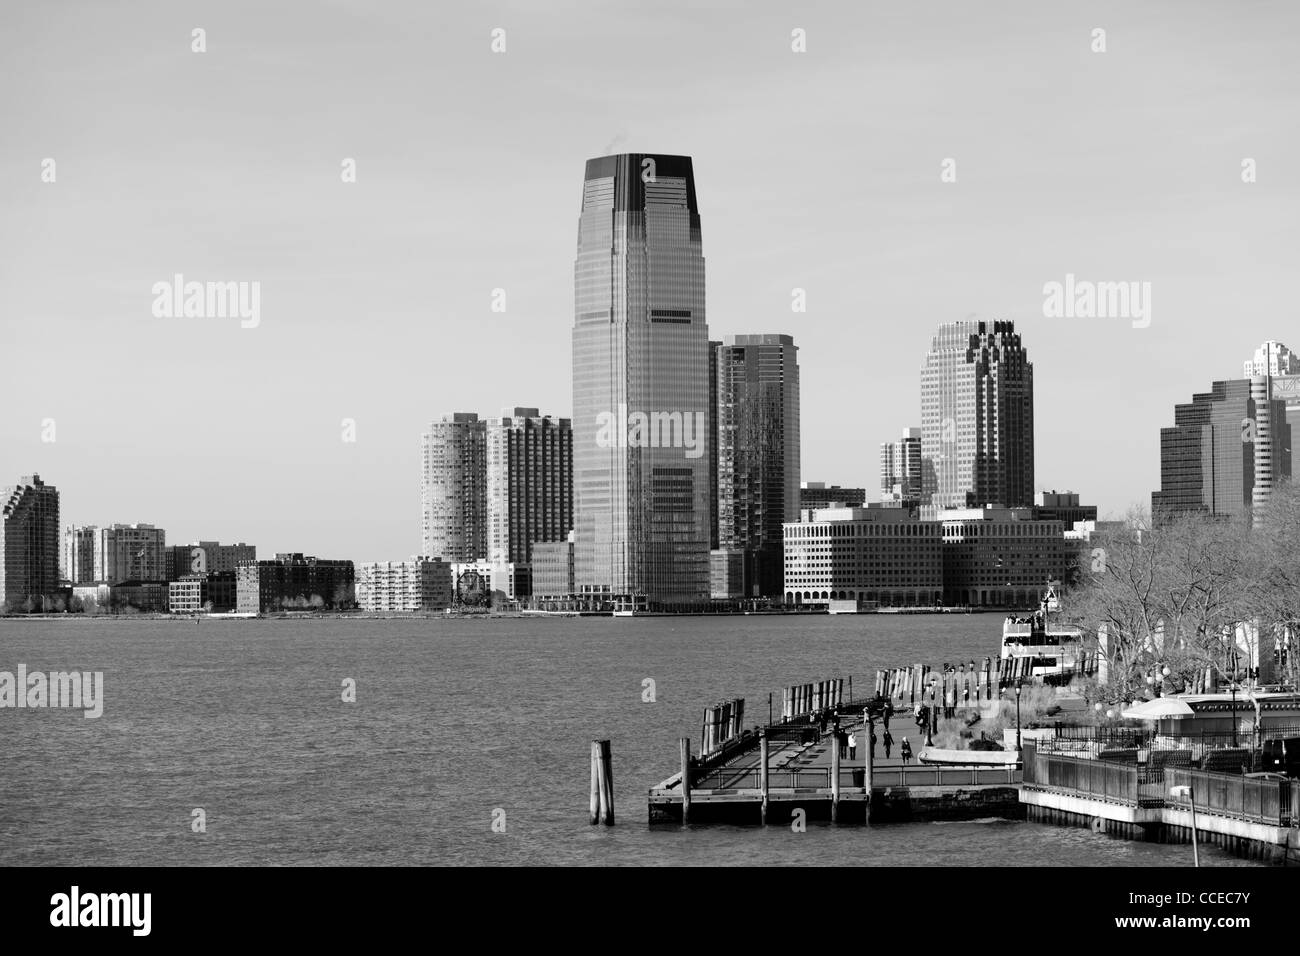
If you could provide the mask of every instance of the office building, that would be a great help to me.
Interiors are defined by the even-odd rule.
[[[60,594],[60,574],[59,494],[55,486],[45,484],[37,474],[20,478],[18,483],[0,492],[0,610],[45,610]]]
[[[653,154],[624,154],[589,160],[585,171],[575,270],[575,308],[573,339],[575,575],[577,591],[625,609],[695,605],[708,601],[709,590],[708,554],[711,534],[708,352],[703,255],[694,177],[690,157]]]
[[[574,571],[574,536],[571,531],[564,541],[539,542],[534,545],[532,559],[532,597],[536,600],[563,600],[571,597],[575,594]]]
[[[1031,505],[1035,486],[1034,469],[1033,367],[1012,322],[965,321],[940,325],[921,368],[922,503],[938,508],[977,506],[992,503],[1016,506]]]
[[[1051,582],[1062,582],[1078,560],[1078,544],[1065,538],[1061,520],[1036,520],[1032,508],[992,507],[940,511],[938,521],[942,529],[944,572],[944,601],[947,605],[978,607],[1035,608]]]
[[[1071,491],[1059,492],[1053,490],[1035,494],[1033,513],[1035,518],[1041,520],[1056,520],[1062,522],[1064,529],[1071,529],[1078,522],[1097,521],[1097,506],[1080,504],[1080,495]]]
[[[944,556],[940,524],[917,519],[911,512],[897,508],[839,507],[803,510],[801,520],[784,525],[784,597],[786,605],[826,604],[832,601],[857,601],[860,607],[932,607],[941,604],[944,586]]]
[[[1272,437],[1272,450],[1279,459],[1278,465],[1293,477],[1300,474],[1300,356],[1279,342],[1269,341],[1260,346],[1252,359],[1244,363],[1245,378],[1267,377],[1269,381],[1270,397],[1285,404],[1284,420],[1287,430],[1279,430]]]
[[[780,597],[783,571],[782,526],[798,515],[800,504],[799,366],[792,336],[779,334],[729,335],[717,349],[718,523],[718,550],[743,555],[742,588],[737,597]],[[716,577],[711,570],[711,595],[718,596]]]
[[[1251,378],[1213,382],[1210,392],[1193,394],[1191,403],[1175,405],[1174,426],[1161,428],[1160,445],[1161,488],[1152,494],[1152,515],[1157,520],[1182,514],[1200,514],[1248,519],[1273,485],[1291,476],[1291,431],[1285,399],[1270,397],[1270,376],[1256,376]]]

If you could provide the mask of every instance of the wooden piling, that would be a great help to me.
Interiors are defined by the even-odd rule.
[[[760,792],[761,796],[760,809],[760,823],[765,826],[767,821],[769,798],[769,769],[770,747],[766,730],[760,732]]]
[[[832,745],[831,756],[831,794],[832,798],[831,813],[832,823],[838,822],[838,809],[840,797],[840,751],[838,727],[837,723]]]
[[[600,760],[600,749],[599,742],[593,741],[591,745],[590,772],[591,776],[590,787],[590,824],[595,825],[599,822],[600,800],[599,766]]]
[[[612,760],[611,742],[607,740],[598,741],[600,795],[601,805],[600,822],[606,826],[615,826],[615,817],[613,791]]]
[[[682,810],[682,821],[685,825],[689,821],[691,798],[690,738],[684,737],[679,740],[681,768]]]

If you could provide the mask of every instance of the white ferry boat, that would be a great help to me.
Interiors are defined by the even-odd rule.
[[[1029,658],[1033,662],[1024,666],[1023,676],[1037,678],[1066,675],[1080,670],[1083,660],[1082,631],[1076,627],[1052,622],[1049,614],[1060,610],[1059,598],[1053,581],[1037,610],[1028,616],[1008,616],[1004,622],[1000,657],[1004,660]]]

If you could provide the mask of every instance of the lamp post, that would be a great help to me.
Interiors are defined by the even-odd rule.
[[[929,719],[927,722],[927,738],[926,743],[927,747],[934,747],[933,733],[936,728],[937,720],[935,709],[935,703],[937,679],[932,675],[930,681],[930,710]]]
[[[1016,736],[1016,747],[1017,751],[1022,750],[1020,714],[1020,702],[1022,690],[1022,682],[1018,680],[1015,687],[1016,703],[1016,725],[1017,729]]]
[[[1188,796],[1191,806],[1191,819],[1192,841],[1195,867],[1199,868],[1199,857],[1197,837],[1195,804],[1193,788],[1189,785],[1171,787],[1170,796]]]
[[[1232,704],[1232,740],[1234,749],[1238,746],[1236,702],[1236,695],[1237,687],[1236,680],[1238,661],[1238,655],[1235,648],[1229,653],[1229,662],[1231,666],[1230,685]]]

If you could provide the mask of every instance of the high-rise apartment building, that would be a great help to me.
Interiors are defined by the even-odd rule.
[[[93,581],[113,585],[128,581],[168,581],[168,561],[170,556],[165,543],[165,531],[150,524],[116,524],[96,528],[93,559]]]
[[[798,516],[800,505],[799,365],[792,336],[780,334],[729,335],[717,349],[718,517],[718,549],[743,554],[742,594],[726,596],[780,597],[783,570],[782,525]],[[715,596],[719,593],[716,583],[711,589]]]
[[[426,557],[437,557],[449,562],[478,560],[487,553],[487,424],[474,413],[456,412],[431,423],[422,436],[421,500],[422,504],[422,554]]]
[[[571,420],[541,416],[537,408],[514,408],[486,422],[486,503],[487,540],[486,555],[493,563],[529,563],[534,543],[565,540],[573,526],[572,437]]]
[[[322,559],[298,553],[278,553],[273,560],[243,561],[236,569],[237,610],[242,613],[261,613],[284,610],[333,609],[350,605],[355,599],[355,570],[353,561]]]
[[[575,311],[573,333],[575,576],[578,593],[607,599],[617,607],[695,604],[709,599],[710,485],[708,346],[700,223],[691,158],[656,154],[622,154],[589,160],[586,165],[575,267]]]
[[[922,493],[922,449],[921,428],[904,428],[901,438],[894,441],[882,443],[880,447],[880,499],[884,501],[919,504]]]
[[[1015,506],[1031,505],[1034,491],[1033,367],[1012,322],[965,321],[940,325],[921,368],[922,502],[938,508],[977,506],[993,503]]]
[[[452,603],[452,574],[450,565],[440,559],[417,557],[405,562],[381,562],[363,563],[356,566],[356,600],[361,609],[368,612],[416,612],[447,609]]]
[[[64,537],[61,561],[61,576],[72,585],[87,584],[95,582],[94,561],[98,528],[94,526],[69,526],[64,533]]]
[[[20,478],[18,485],[7,487],[0,495],[0,610],[40,610],[59,591],[59,495],[55,486],[45,484],[37,474]]]
[[[1174,426],[1161,428],[1160,445],[1161,489],[1152,493],[1152,513],[1155,518],[1191,513],[1247,518],[1273,485],[1291,475],[1291,457],[1283,452],[1291,447],[1286,401],[1269,397],[1270,377],[1261,375],[1250,378],[1213,382],[1210,392],[1194,394],[1190,403],[1175,405]]]

